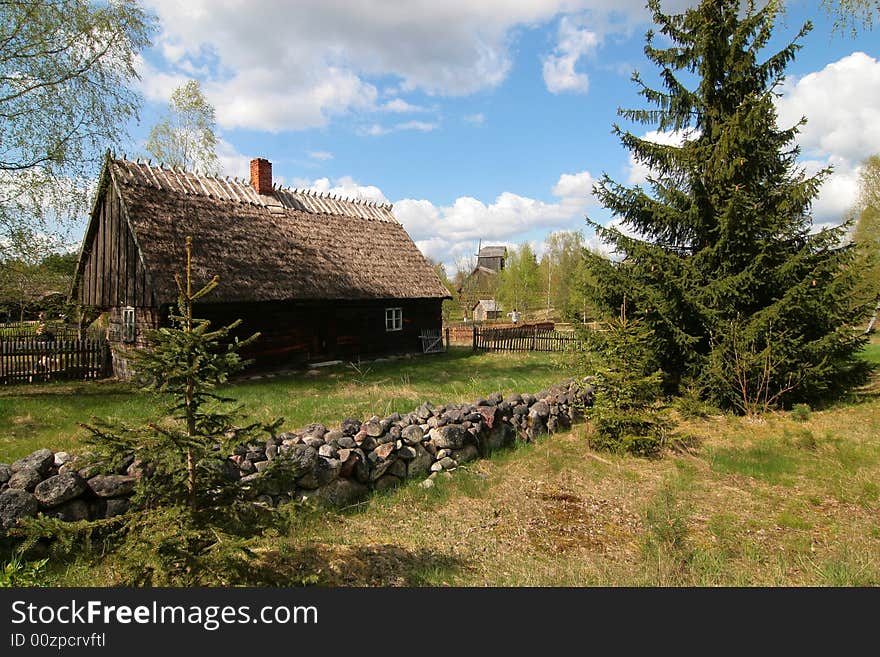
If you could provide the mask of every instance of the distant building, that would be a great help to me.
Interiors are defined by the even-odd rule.
[[[488,299],[494,297],[498,282],[498,275],[504,268],[508,248],[504,246],[486,246],[479,249],[477,256],[477,263],[474,269],[466,276],[457,289],[458,298],[465,317],[474,310],[475,305],[482,299]]]
[[[497,273],[503,270],[507,254],[507,248],[504,246],[486,246],[479,249],[477,264],[477,269],[483,268],[491,270]]]
[[[501,315],[501,311],[496,302],[495,299],[480,299],[472,308],[472,319],[475,321],[482,321],[499,319]]]

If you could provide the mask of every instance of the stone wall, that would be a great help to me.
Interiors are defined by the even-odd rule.
[[[407,480],[422,479],[421,486],[430,487],[439,473],[446,472],[520,440],[529,441],[540,434],[561,431],[580,419],[580,409],[591,404],[593,391],[589,384],[569,380],[536,394],[494,394],[470,404],[449,404],[438,407],[426,402],[407,415],[395,414],[385,418],[345,419],[336,429],[313,423],[296,431],[282,433],[262,443],[240,446],[227,459],[226,475],[244,488],[248,496],[272,507],[295,500],[310,500],[321,505],[344,507],[366,498],[372,491],[392,488]],[[128,500],[144,468],[137,461],[114,473],[96,473],[87,468],[78,469],[76,459],[65,453],[42,449],[9,465],[0,464],[0,531],[9,529],[22,517],[34,517],[38,512],[68,521],[111,517],[128,510]]]

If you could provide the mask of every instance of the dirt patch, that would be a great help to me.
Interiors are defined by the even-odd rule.
[[[277,575],[277,583],[283,585],[310,584],[322,586],[431,586],[444,583],[442,579],[466,567],[457,556],[424,549],[410,550],[396,544],[351,546],[313,543],[281,552],[273,551],[261,554],[260,564],[273,567]]]
[[[538,502],[538,515],[528,522],[528,535],[534,547],[557,554],[562,554],[573,550],[582,549],[600,553],[612,559],[621,558],[631,553],[635,546],[636,538],[641,530],[641,522],[638,516],[616,501],[593,496],[580,496],[571,491],[548,484],[538,484],[528,495]]]

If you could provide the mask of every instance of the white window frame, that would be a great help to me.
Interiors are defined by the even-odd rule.
[[[124,342],[130,343],[135,341],[136,337],[136,331],[135,310],[132,306],[127,306],[122,309],[122,338]]]
[[[385,309],[385,324],[386,332],[401,331],[403,327],[403,315],[401,307],[389,307]]]

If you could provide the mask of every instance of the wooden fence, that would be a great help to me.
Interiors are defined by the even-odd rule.
[[[544,329],[539,325],[531,326],[496,328],[474,326],[472,332],[473,351],[521,351],[560,352],[570,350],[578,350],[582,348],[582,343],[575,333]]]
[[[37,337],[39,324],[35,321],[27,321],[23,322],[12,322],[0,323],[0,340],[13,340]],[[63,321],[50,320],[43,323],[43,334],[51,340],[80,340],[80,329],[76,325],[64,323]],[[105,328],[91,326],[83,331],[83,338],[98,340],[105,336]]]
[[[554,328],[554,322],[534,322],[515,325],[507,321],[492,321],[482,322],[478,322],[454,323],[447,326],[450,334],[450,340],[451,344],[460,345],[471,345],[473,338],[473,331],[474,327],[481,329],[493,329],[516,328],[523,329],[527,328],[531,329],[538,327],[540,331],[552,331]]]
[[[55,380],[75,380],[98,379],[110,376],[112,372],[109,346],[106,340],[57,340],[51,341],[35,338],[18,338],[12,339],[0,340],[0,384],[20,384],[44,382]]]

